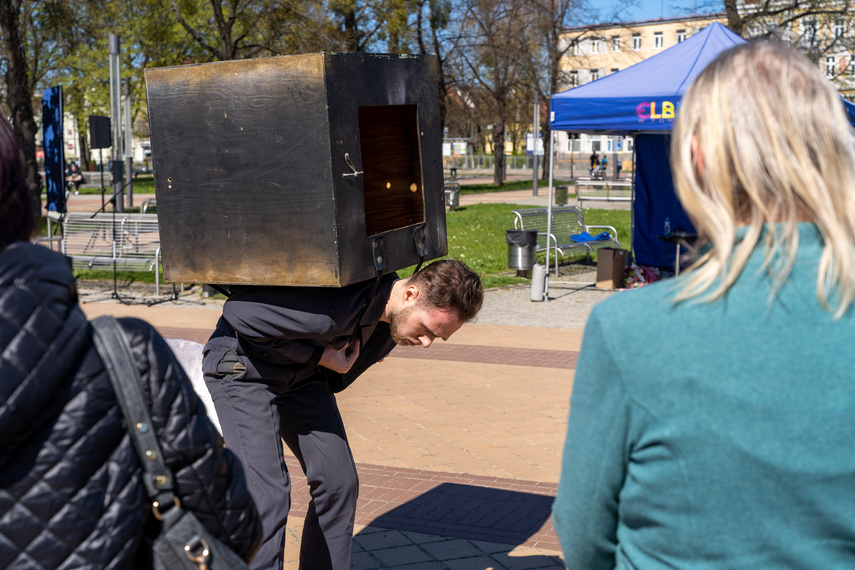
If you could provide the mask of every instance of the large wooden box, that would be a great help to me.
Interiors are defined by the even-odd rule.
[[[157,205],[165,278],[171,281],[228,284],[343,286],[415,264],[447,254],[435,57],[367,54],[314,54],[152,69],[145,71]]]

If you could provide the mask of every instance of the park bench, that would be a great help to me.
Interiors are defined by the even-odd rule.
[[[514,222],[515,229],[536,229],[538,233],[536,252],[541,252],[549,249],[554,251],[556,277],[558,273],[558,256],[570,253],[584,252],[590,262],[592,252],[603,247],[620,247],[617,231],[612,226],[592,225],[586,224],[583,210],[577,206],[552,207],[552,221],[549,234],[547,234],[548,208],[521,209],[512,211],[515,217]],[[609,234],[607,239],[585,241],[586,236],[595,236],[604,231]]]
[[[154,272],[156,277],[156,295],[161,294],[159,285],[161,253],[157,214],[100,213],[93,216],[87,213],[69,212],[62,218],[62,227],[61,252],[72,259],[72,264],[75,269],[91,270],[97,268],[107,268],[125,271],[143,271]]]
[[[149,208],[156,209],[156,198],[149,198],[144,200],[143,200],[142,204],[140,208],[140,213],[145,214]]]
[[[631,181],[617,180],[590,179],[580,178],[576,180],[576,189],[577,203],[582,204],[583,201],[607,201],[611,202],[632,201],[632,185]]]

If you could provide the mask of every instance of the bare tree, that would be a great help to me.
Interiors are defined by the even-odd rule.
[[[367,52],[378,42],[391,35],[390,43],[395,44],[404,30],[401,26],[401,13],[407,14],[408,6],[399,0],[329,0],[328,8],[334,17],[339,23],[339,35],[341,39],[343,50],[350,52]],[[408,22],[405,14],[402,22]],[[387,22],[387,18],[391,18],[391,22]]]
[[[568,73],[562,69],[561,61],[576,44],[586,38],[587,34],[578,34],[570,37],[562,33],[573,21],[585,21],[590,15],[584,0],[528,0],[526,7],[527,11],[526,39],[529,44],[528,52],[532,58],[531,63],[527,68],[529,70],[528,81],[533,92],[537,93],[540,102],[544,141],[547,152],[551,138],[550,122],[548,118],[549,101],[552,94],[566,88],[569,84]],[[541,162],[541,179],[548,177],[548,160]]]
[[[851,61],[851,54],[855,48],[853,44],[853,0],[723,0],[728,28],[747,39],[758,37],[771,37],[791,42],[810,59],[825,68],[827,58],[833,58],[838,70],[833,72],[829,67],[829,76],[842,79],[841,75],[852,74],[848,68]],[[721,0],[702,0],[683,7],[683,11],[692,10],[719,11],[722,6]],[[844,88],[851,88],[851,85],[839,85]]]
[[[447,70],[447,61],[450,53],[456,49],[459,38],[455,32],[448,33],[451,21],[452,7],[450,0],[415,0],[414,8],[416,37],[418,53],[423,54],[434,54],[437,58],[437,93],[439,102],[440,122],[441,129],[445,128],[447,115],[449,91],[453,85]]]
[[[760,37],[772,37],[790,42],[810,59],[817,64],[845,95],[852,97],[855,92],[855,79],[852,58],[855,51],[852,14],[854,0],[756,0],[752,1],[736,0],[726,0],[725,5],[727,11],[729,28],[747,38]]]
[[[526,88],[522,81],[526,74],[526,66],[530,60],[520,27],[524,24],[524,0],[469,0],[462,21],[461,49],[459,53],[458,70],[464,82],[466,96],[487,112],[490,117],[494,158],[494,183],[500,186],[504,184],[506,128],[514,107],[520,105],[520,96]]]
[[[210,59],[221,61],[248,58],[276,51],[272,44],[276,42],[281,29],[270,29],[269,23],[288,21],[283,15],[295,16],[300,13],[298,3],[294,0],[210,0],[206,3],[200,0],[171,0],[173,11],[179,23],[193,39],[200,46],[209,54]]]

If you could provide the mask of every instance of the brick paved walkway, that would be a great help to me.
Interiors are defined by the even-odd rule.
[[[581,328],[547,328],[495,324],[469,324],[446,342],[438,342],[429,349],[399,346],[385,361],[376,365],[337,397],[360,476],[360,497],[356,520],[352,569],[560,569],[564,567],[549,515],[558,479],[572,380],[581,341]],[[164,337],[206,342],[220,315],[219,307],[176,303],[121,305],[102,296],[82,305],[90,319],[102,314],[140,317],[154,324]],[[309,498],[305,479],[295,458],[288,456],[293,485],[286,549],[286,568],[296,570],[303,519]],[[574,313],[584,310],[574,304],[580,294],[600,298],[602,293],[573,290],[573,295],[557,295],[551,307],[532,304],[530,310],[556,312],[560,306]],[[508,322],[519,322],[518,314]]]

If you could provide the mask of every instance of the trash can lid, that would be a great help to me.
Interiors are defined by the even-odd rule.
[[[506,232],[506,243],[510,245],[525,246],[535,246],[537,242],[537,237],[538,231],[535,229],[508,229]]]

